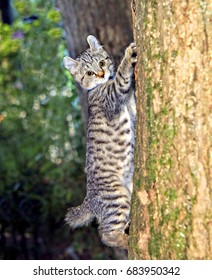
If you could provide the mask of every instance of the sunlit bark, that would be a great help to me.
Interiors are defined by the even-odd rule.
[[[135,259],[212,259],[212,214],[211,141],[212,125],[211,112],[212,104],[211,83],[211,49],[212,44],[210,20],[211,12],[211,1],[179,1],[175,0],[167,1],[135,0],[132,5],[134,26],[134,34],[138,49],[138,61],[136,73],[137,83],[137,128],[135,162],[135,175],[134,179],[135,191],[133,198],[130,250],[130,258]]]

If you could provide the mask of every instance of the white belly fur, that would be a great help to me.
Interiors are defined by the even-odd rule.
[[[123,168],[120,172],[120,178],[123,186],[124,186],[129,189],[129,190],[132,194],[133,187],[133,183],[132,178],[133,180],[133,174],[134,168],[133,164],[129,165],[129,159],[132,158],[133,154],[129,156],[129,154],[127,157],[127,152],[128,154],[129,150],[132,150],[132,147],[128,147],[130,148],[127,148],[125,153],[126,155],[126,157],[122,164]],[[134,132],[132,128],[132,124],[131,115],[126,105],[125,105],[121,113],[119,118],[119,122],[121,122],[125,119],[128,119],[128,121],[125,125],[124,129],[130,129],[130,133],[125,135],[126,142],[129,142],[134,144]]]

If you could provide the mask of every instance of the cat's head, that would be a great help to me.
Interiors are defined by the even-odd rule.
[[[92,89],[101,84],[105,83],[109,78],[113,76],[113,63],[108,54],[99,43],[97,39],[94,36],[90,35],[86,38],[90,48],[85,51],[75,60],[69,57],[64,57],[64,65],[71,73],[77,82],[84,88],[88,90]]]

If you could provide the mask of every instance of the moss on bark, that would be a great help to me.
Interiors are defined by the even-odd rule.
[[[138,50],[138,62],[136,71],[137,95],[137,122],[134,183],[135,187],[132,204],[132,220],[129,258],[134,259],[212,259],[212,211],[211,166],[211,139],[210,135],[211,127],[211,81],[209,48],[211,40],[211,32],[209,28],[209,1],[162,1],[134,0],[132,7],[134,23],[134,35]]]

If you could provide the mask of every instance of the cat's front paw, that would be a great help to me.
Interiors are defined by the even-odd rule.
[[[136,45],[135,43],[131,43],[127,48],[125,51],[125,57],[131,64],[135,64],[137,61],[137,50]]]

